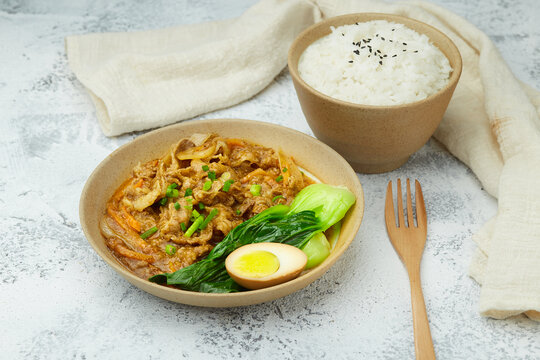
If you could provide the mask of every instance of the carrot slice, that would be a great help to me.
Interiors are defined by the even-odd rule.
[[[140,180],[132,186],[135,188],[139,188],[143,185],[144,181],[145,180],[141,179]]]
[[[133,179],[134,178],[129,178],[121,184],[121,185],[114,194],[111,200],[118,202],[124,195],[124,191],[126,187],[130,185]]]
[[[121,207],[124,219],[126,220],[128,225],[130,226],[135,230],[140,233],[141,231],[141,225],[127,210],[124,206]]]
[[[109,205],[107,208],[107,214],[119,225],[126,231],[128,231],[130,230],[128,226],[123,220],[123,219],[119,217],[114,209]]]

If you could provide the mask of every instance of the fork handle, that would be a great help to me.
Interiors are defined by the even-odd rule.
[[[414,333],[414,338],[416,357],[417,360],[428,360],[436,359],[429,325],[421,284],[419,267],[409,272],[409,276],[411,291],[411,297]]]

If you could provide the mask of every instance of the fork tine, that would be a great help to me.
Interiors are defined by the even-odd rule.
[[[398,209],[399,227],[405,227],[404,213],[403,204],[402,194],[401,185],[401,181],[399,178],[397,181],[397,197]]]
[[[425,227],[427,223],[427,218],[424,200],[422,191],[421,186],[418,180],[415,180],[415,188],[416,210],[416,214],[418,227]]]
[[[388,183],[386,196],[385,213],[385,220],[387,228],[387,230],[391,229],[396,228],[396,220],[395,216],[393,200],[392,185],[392,180]]]
[[[414,227],[414,218],[412,206],[411,191],[410,184],[410,180],[408,177],[406,181],[407,185],[407,215],[409,229]]]

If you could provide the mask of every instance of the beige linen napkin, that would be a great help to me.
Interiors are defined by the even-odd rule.
[[[302,1],[272,1],[262,2],[252,7],[237,19],[176,27],[142,32],[93,34],[67,37],[65,43],[70,67],[83,85],[87,88],[96,107],[96,114],[105,136],[113,136],[132,131],[148,129],[166,125],[217,109],[227,107],[246,100],[265,88],[286,65],[288,46],[302,30],[320,19],[320,12],[311,3]]]
[[[466,20],[440,7],[424,2],[403,2],[388,4],[381,1],[351,0],[319,0],[315,2],[304,0],[262,0],[238,19],[129,34],[94,34],[69,37],[66,42],[69,64],[78,78],[88,89],[96,106],[98,118],[105,134],[111,136],[129,131],[147,129],[171,123],[246,100],[268,85],[285,65],[288,46],[301,30],[319,19],[354,12],[384,12],[407,16],[427,23],[443,31],[456,43],[463,57],[463,73],[444,119],[435,135],[456,156],[473,170],[487,191],[498,199],[499,213],[473,237],[478,246],[469,272],[482,286],[479,304],[481,315],[502,318],[522,313],[540,321],[540,93],[520,83],[512,74],[489,38]]]

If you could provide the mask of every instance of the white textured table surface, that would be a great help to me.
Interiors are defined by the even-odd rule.
[[[387,181],[399,177],[421,178],[428,207],[429,235],[422,265],[424,290],[436,352],[440,359],[540,359],[540,325],[522,317],[499,321],[480,317],[477,311],[478,286],[467,274],[474,246],[470,236],[497,211],[496,201],[484,192],[472,172],[432,140],[398,171],[380,175],[359,175],[365,189],[366,203],[365,218],[356,239],[340,261],[318,281],[293,295],[262,305],[231,309],[208,309],[185,306],[161,300],[128,284],[103,262],[87,243],[78,223],[78,197],[89,174],[107,154],[139,134],[107,139],[100,131],[90,99],[67,66],[62,37],[77,33],[149,29],[237,16],[254,1],[182,1],[166,0],[153,2],[109,0],[9,1],[0,4],[0,358],[62,358],[79,359],[102,358],[244,358],[248,359],[302,358],[408,359],[414,357],[408,281],[404,269],[387,238],[383,220],[384,191]],[[537,0],[505,1],[439,0],[435,1],[466,17],[492,37],[517,77],[540,89],[540,5]],[[300,109],[286,69],[268,88],[247,102],[202,117],[232,117],[255,119],[281,124],[311,134]]]

